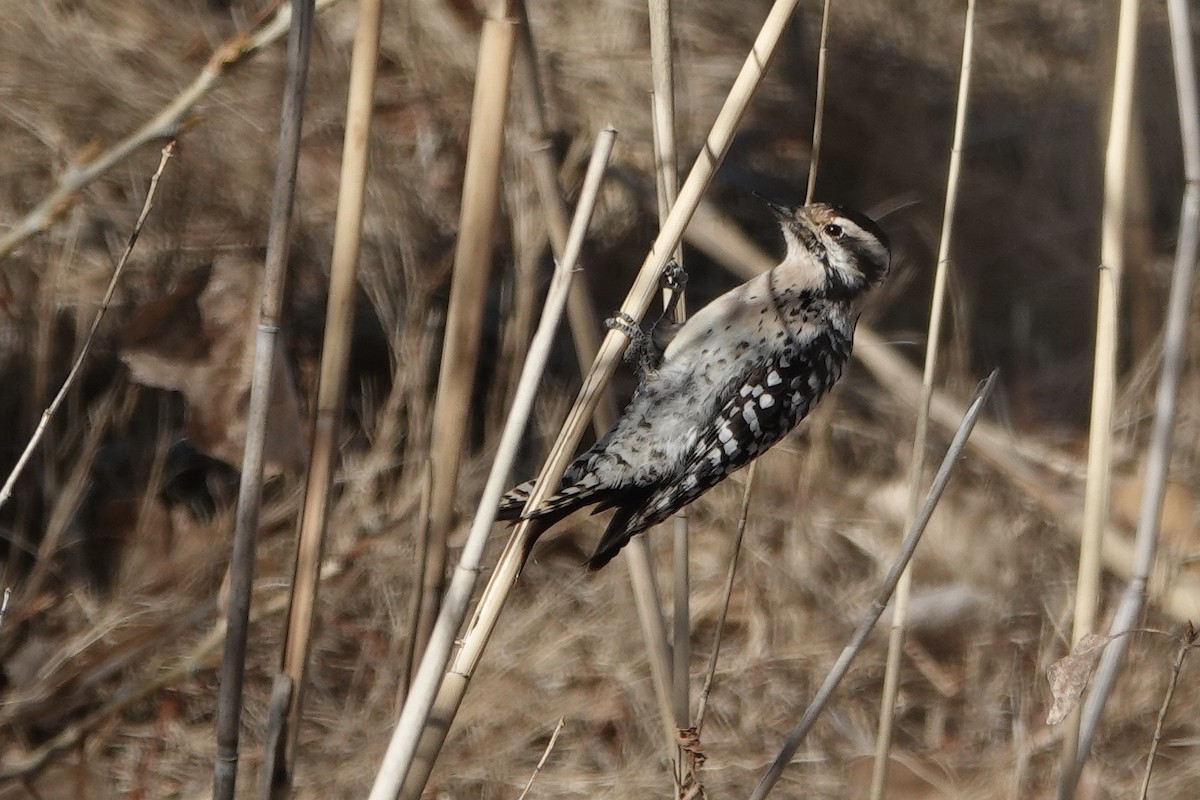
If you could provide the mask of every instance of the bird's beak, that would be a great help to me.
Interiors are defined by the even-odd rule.
[[[780,220],[794,222],[795,220],[795,214],[794,210],[763,195],[757,192],[753,192],[754,196],[766,204]]]

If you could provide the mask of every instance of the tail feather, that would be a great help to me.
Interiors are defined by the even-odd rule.
[[[591,504],[605,501],[611,490],[596,483],[580,483],[560,488],[558,492],[545,500],[536,510],[528,514],[522,514],[534,488],[536,482],[531,480],[514,487],[502,497],[497,514],[497,520],[516,520],[525,516],[529,518],[540,518],[550,516],[560,519],[578,509]]]
[[[635,523],[644,504],[645,497],[629,502],[624,502],[618,506],[593,554],[587,563],[588,570],[593,572],[599,570],[612,560],[623,547],[631,540],[632,536],[644,530],[645,526],[638,527]]]

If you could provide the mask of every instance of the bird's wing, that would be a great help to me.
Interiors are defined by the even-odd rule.
[[[849,356],[850,344],[823,332],[801,346],[785,348],[770,357],[750,363],[742,374],[730,382],[722,395],[726,400],[701,432],[691,455],[678,480],[654,493],[639,512],[628,521],[628,537],[655,524],[694,500],[728,475],[747,464],[781,439],[800,422],[837,381]]]

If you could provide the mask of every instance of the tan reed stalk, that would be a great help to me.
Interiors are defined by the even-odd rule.
[[[290,29],[275,178],[260,301],[243,458],[228,579],[227,633],[220,673],[216,726],[217,748],[213,778],[213,800],[233,800],[237,779],[243,683],[262,489],[266,427],[276,355],[281,348],[278,338],[290,243],[305,94],[315,10],[314,0],[299,0]]]
[[[273,15],[257,24],[249,31],[239,32],[223,42],[215,51],[196,78],[151,119],[129,135],[85,162],[71,165],[61,177],[51,192],[0,238],[0,263],[21,243],[47,228],[79,199],[82,189],[148,143],[178,137],[191,121],[189,115],[196,104],[210,93],[230,71],[282,37],[288,29],[291,18],[291,3],[284,3]],[[318,0],[317,9],[323,10],[335,4],[339,0]]]
[[[1139,800],[1146,800],[1154,764],[1161,739],[1168,710],[1178,683],[1179,676],[1188,651],[1194,647],[1196,642],[1196,632],[1191,623],[1187,623],[1182,636],[1180,646],[1172,666],[1171,677],[1158,714],[1150,750],[1147,759],[1139,794]],[[1186,21],[1186,7],[1180,13]],[[1174,18],[1170,25],[1175,26]],[[1176,63],[1178,67],[1178,54]],[[1193,73],[1189,73],[1189,78]]]
[[[651,106],[659,225],[665,221],[678,195],[678,170],[671,0],[648,0],[652,81]],[[683,509],[673,517],[673,565],[672,704],[674,728],[682,731],[690,726],[690,593],[687,513]],[[675,752],[675,793],[681,798],[688,780],[687,752],[678,744],[679,736],[673,730],[669,741]],[[681,297],[675,306],[672,321],[681,324],[686,318],[685,300]],[[676,245],[673,258],[682,265],[682,247]],[[664,293],[664,306],[670,300]]]
[[[789,734],[782,749],[750,796],[750,800],[764,800],[776,783],[864,645],[874,625],[878,622],[909,563],[928,523],[947,485],[959,458],[964,451],[972,430],[992,390],[997,373],[993,371],[977,388],[972,398],[921,506],[901,544],[899,553],[864,618],[817,691],[801,719]]]
[[[1112,455],[1112,418],[1116,384],[1120,278],[1123,271],[1129,143],[1132,122],[1139,0],[1121,0],[1118,27],[1108,140],[1106,148],[1100,262],[1098,271],[1097,314],[1087,471],[1072,638],[1072,645],[1095,630],[1099,590],[1102,540],[1108,517]],[[1067,724],[1061,756],[1059,799],[1073,798],[1077,777],[1080,712],[1076,709]]]
[[[953,228],[962,159],[962,150],[968,104],[973,48],[975,0],[968,0],[964,24],[964,35],[952,146],[949,162],[940,241],[930,313],[920,402],[918,406],[909,475],[909,490],[906,522],[910,525],[918,512],[924,478],[929,416],[941,334]],[[905,627],[912,580],[910,571],[906,569],[900,578],[896,593],[890,631],[870,794],[871,800],[881,800],[885,795],[902,661],[904,650]]]
[[[825,99],[827,48],[831,0],[824,0],[822,18],[818,58],[816,97],[814,107],[814,122],[809,170],[805,199],[805,205],[810,204],[814,197],[823,132],[823,116]]]
[[[1086,759],[1108,697],[1117,678],[1130,637],[1124,635],[1137,625],[1148,595],[1147,589],[1155,562],[1163,500],[1168,475],[1180,384],[1186,356],[1190,304],[1200,238],[1200,109],[1195,82],[1195,67],[1186,2],[1167,0],[1181,132],[1185,177],[1175,261],[1163,338],[1162,370],[1156,394],[1154,418],[1145,460],[1145,475],[1136,530],[1130,577],[1108,632],[1114,639],[1104,651],[1083,710],[1075,769],[1077,774]]]
[[[559,183],[559,164],[555,158],[551,140],[552,130],[541,85],[536,45],[524,0],[517,0],[516,6],[519,21],[516,60],[516,77],[520,82],[525,103],[525,121],[529,127],[530,145],[528,153],[553,255],[556,259],[561,259],[568,234],[570,212]],[[596,314],[587,279],[587,270],[582,263],[572,283],[567,310],[567,315],[581,373],[591,364],[599,347],[600,338],[596,326]],[[598,435],[603,434],[616,419],[617,409],[610,394],[606,393],[606,402],[599,407],[595,421]]]
[[[505,125],[517,26],[513,21],[513,0],[491,0],[486,10],[481,33],[458,233],[433,418],[430,451],[432,474],[428,538],[416,648],[419,654],[436,621],[446,578],[447,539],[452,525],[460,461],[466,442],[471,399],[478,356],[484,305],[491,268],[493,233],[498,208]]]
[[[91,325],[72,366],[55,396],[42,414],[39,422],[25,447],[0,490],[0,507],[4,506],[11,498],[14,485],[46,432],[47,428],[75,381],[89,352],[99,327],[110,305],[120,278],[149,215],[160,178],[177,145],[173,138],[163,148],[159,164],[152,176],[142,208],[131,232],[125,248],[115,265],[104,295],[94,316]]]
[[[416,750],[422,733],[431,723],[444,731],[452,721],[433,706],[439,685],[454,672],[446,672],[453,645],[466,613],[482,564],[483,550],[524,431],[567,298],[576,263],[599,192],[602,179],[617,133],[611,129],[601,132],[593,152],[563,258],[557,265],[541,319],[530,346],[530,353],[522,367],[522,375],[479,506],[432,635],[412,685],[370,795],[373,800],[398,797],[408,771],[417,764],[426,778],[434,758]],[[495,585],[499,569],[494,572],[484,595]],[[415,792],[419,795],[425,778]]]
[[[650,305],[671,252],[678,245],[691,214],[728,149],[738,123],[769,66],[798,0],[776,0],[679,194],[678,200],[662,227],[620,311],[639,320]],[[402,797],[418,797],[459,705],[499,617],[512,584],[519,575],[529,541],[530,525],[524,522],[516,527],[480,600],[475,613],[429,714],[437,727],[426,727],[419,747],[422,755],[405,781]],[[627,342],[625,334],[610,330],[548,457],[530,503],[536,505],[559,480],[568,463]],[[385,767],[386,771],[404,773],[414,744],[393,742]],[[383,778],[382,770],[371,800],[383,800],[391,795],[379,785],[391,786],[392,777]]]
[[[287,797],[294,777],[298,736],[301,722],[319,574],[328,522],[329,496],[335,465],[347,376],[368,169],[369,142],[382,13],[382,0],[360,0],[351,62],[343,152],[331,263],[331,274],[310,461],[300,522],[281,666],[282,673],[290,680],[292,692],[279,738],[279,751],[268,755],[263,771],[264,782],[273,797]]]
[[[562,260],[568,234],[569,212],[558,179],[558,168],[550,144],[550,127],[538,76],[535,46],[524,3],[518,2],[521,24],[517,55],[517,76],[524,86],[527,105],[526,119],[531,126],[532,145],[530,156],[552,250],[557,262]],[[672,726],[670,652],[659,594],[655,583],[648,542],[642,537],[622,550],[622,559],[627,566],[639,620],[651,665],[652,679],[666,733],[669,753],[675,751],[675,734]],[[586,278],[587,272],[581,264],[571,285],[567,308],[567,314],[582,375],[594,360],[600,345],[595,322],[597,317]],[[603,435],[617,420],[617,408],[611,392],[606,390],[593,413],[593,422],[597,437]]]

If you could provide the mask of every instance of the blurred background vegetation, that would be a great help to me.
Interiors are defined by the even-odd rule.
[[[0,518],[0,579],[17,597],[0,637],[0,797],[202,797],[210,780],[218,613],[248,385],[249,336],[269,215],[284,49],[279,43],[234,68],[196,108],[84,374]],[[417,520],[469,124],[480,16],[467,0],[401,0],[385,5],[351,378],[339,476],[297,787],[298,797],[364,796],[382,753],[408,668],[404,655],[417,574]],[[1003,376],[991,411],[1058,504],[1078,513],[1089,401],[1104,146],[1117,5],[1084,0],[982,2],[953,255],[944,387],[958,397],[995,366]],[[764,459],[705,736],[709,797],[746,794],[834,658],[890,561],[901,522],[913,418],[910,405],[858,364],[808,424]],[[981,462],[968,460],[919,554],[910,661],[904,670],[892,797],[1050,797],[1061,731],[1046,727],[1045,667],[1068,649],[1077,542],[1069,524]],[[561,715],[567,723],[533,796],[637,798],[670,791],[646,661],[622,568],[588,576],[579,567],[599,529],[583,520],[539,546],[451,734],[428,796],[506,798],[519,793]],[[938,0],[834,2],[818,197],[880,216],[895,249],[893,276],[864,319],[904,358],[919,367],[941,216],[962,33],[962,4]],[[0,0],[0,234],[16,224],[71,169],[150,119],[203,68],[215,48],[270,10],[242,0]],[[287,580],[325,307],[354,9],[341,2],[319,16],[310,75],[284,332],[287,355],[273,416],[259,570],[264,613],[254,628],[247,695],[245,775],[254,771],[280,631],[279,584]],[[529,11],[563,185],[576,188],[596,130],[610,124],[620,131],[615,162],[584,252],[599,317],[617,307],[655,232],[647,11],[635,2],[531,3]],[[53,224],[0,261],[0,463],[6,475],[69,366],[139,209],[159,152],[148,145],[72,197]],[[1126,533],[1135,515],[1183,180],[1165,11],[1152,2],[1142,9],[1123,306],[1113,520]],[[528,158],[535,142],[519,86],[510,103],[495,261],[457,511],[469,523],[529,331],[512,312],[522,274],[547,284],[551,262]],[[801,201],[810,155],[820,4],[804,2],[707,198],[769,252],[780,251],[775,224],[751,193]],[[681,166],[689,166],[770,4],[677,0],[675,10]],[[850,797],[865,793],[886,643],[876,640],[778,789],[780,797]],[[1176,645],[1165,637],[1138,637],[1084,781],[1085,797],[1129,797],[1136,787]],[[1200,464],[1200,325],[1193,324],[1172,464],[1163,563],[1173,576],[1195,582]],[[707,658],[741,490],[730,482],[696,505],[693,520],[695,674]],[[1189,663],[1167,726],[1153,797],[1197,797],[1200,681]],[[565,331],[540,398],[521,478],[534,469],[579,383],[579,369]],[[695,308],[739,279],[689,248],[689,301]],[[81,733],[34,770],[21,766],[72,729]],[[1174,631],[1182,619],[1153,607],[1145,625]],[[1104,614],[1122,583],[1106,577]]]

